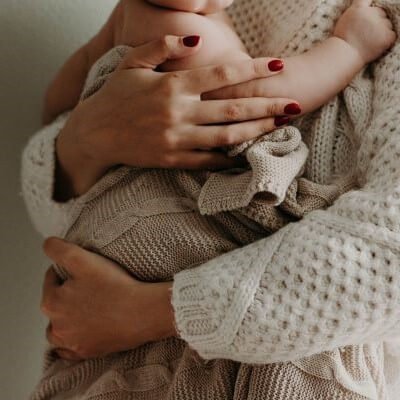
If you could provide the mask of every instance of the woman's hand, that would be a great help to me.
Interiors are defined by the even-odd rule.
[[[169,36],[163,39],[131,50],[123,61],[120,67],[97,93],[77,106],[57,140],[57,150],[59,165],[66,182],[70,184],[72,190],[71,195],[78,195],[87,191],[112,165],[121,164],[132,166],[193,169],[226,168],[234,166],[237,161],[228,158],[219,151],[209,151],[220,147],[244,142],[274,129],[282,123],[282,118],[273,118],[285,114],[285,106],[296,102],[290,99],[274,98],[276,99],[260,98],[214,101],[201,101],[201,93],[252,80],[279,74],[283,67],[276,60],[265,58],[240,62],[233,65],[212,66],[196,70],[165,73],[154,72],[155,67],[168,59],[181,57],[193,54],[198,46],[195,40]]]
[[[136,280],[115,263],[101,256],[59,239],[51,238],[44,243],[44,251],[56,264],[62,266],[71,277],[62,284],[52,267],[48,270],[45,279],[41,306],[42,312],[51,320],[46,333],[49,342],[57,348],[57,353],[63,358],[76,360],[96,357],[135,348],[145,343],[158,340],[176,335],[172,305],[170,299],[170,283],[144,283]]]

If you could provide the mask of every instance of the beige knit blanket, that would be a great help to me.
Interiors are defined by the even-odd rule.
[[[348,122],[349,102],[336,99],[322,110],[300,120],[295,127],[281,129],[258,140],[232,149],[232,154],[242,153],[249,162],[249,168],[216,173],[175,170],[137,169],[122,167],[111,171],[82,198],[80,214],[65,238],[115,260],[137,278],[146,281],[170,281],[177,272],[200,264],[219,255],[255,241],[300,218],[310,211],[331,205],[338,196],[354,186],[353,173],[345,174],[332,183],[304,173],[307,159],[307,148],[300,132],[309,137],[318,133],[318,126],[333,118],[329,125],[339,132],[353,130]],[[288,363],[242,369],[238,363],[226,360],[207,362],[201,359],[182,340],[170,339],[157,343],[149,344],[134,350],[80,363],[68,363],[57,359],[48,351],[45,375],[31,399],[155,399],[268,399],[329,399],[334,392],[337,399],[365,399],[360,394],[350,393],[346,384],[324,376],[324,365],[333,362],[326,354],[294,364]],[[127,48],[119,47],[106,54],[91,70],[83,95],[83,99],[98,90],[123,57]],[[275,397],[274,385],[279,381],[294,384],[293,391],[282,397]],[[355,81],[355,85],[370,93],[372,77],[363,75]],[[360,124],[368,124],[370,107],[367,103],[360,115]],[[340,6],[331,4],[332,15],[338,16],[345,6],[342,0]],[[260,380],[256,391],[250,390],[250,376]],[[388,10],[399,12],[390,2],[386,2]],[[328,22],[333,26],[333,16]]]

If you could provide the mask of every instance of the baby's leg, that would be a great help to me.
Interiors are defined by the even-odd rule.
[[[228,17],[223,12],[211,15],[202,15],[163,8],[152,5],[144,0],[129,0],[126,4],[126,10],[123,23],[122,42],[134,47],[161,38],[166,35],[175,35],[179,36],[200,35],[203,42],[201,49],[196,55],[182,60],[172,60],[162,66],[164,71],[191,69],[209,65],[238,61],[249,58],[240,40],[231,25]]]

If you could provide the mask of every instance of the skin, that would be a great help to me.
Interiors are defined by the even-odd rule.
[[[94,170],[103,168],[111,162],[131,164],[131,156],[126,149],[131,149],[140,142],[132,142],[132,131],[128,128],[136,119],[124,120],[121,127],[118,122],[123,113],[108,121],[98,121],[100,116],[109,111],[113,115],[112,103],[117,102],[118,107],[123,105],[118,96],[126,83],[144,84],[127,103],[138,105],[145,100],[158,111],[157,115],[168,115],[168,129],[152,143],[146,142],[142,150],[148,146],[153,156],[158,143],[162,147],[158,156],[165,162],[167,167],[187,163],[189,144],[204,147],[240,142],[243,129],[235,130],[237,125],[219,128],[213,127],[214,132],[199,131],[198,125],[170,113],[177,108],[169,105],[182,105],[181,100],[197,99],[192,103],[194,111],[192,117],[202,119],[212,110],[203,107],[206,102],[199,102],[199,94],[206,92],[212,98],[266,96],[270,72],[264,70],[266,59],[222,67],[211,67],[196,71],[187,71],[162,75],[146,69],[168,59],[188,56],[188,49],[182,46],[181,37],[154,42],[131,51],[116,74],[112,76],[106,86],[95,95],[91,101],[84,102],[72,113],[70,126],[62,132],[67,142],[57,147],[59,155],[70,145],[74,150],[75,160],[83,159],[87,166],[94,165]],[[42,310],[50,319],[48,340],[60,348],[59,352],[64,358],[78,359],[107,354],[119,350],[135,348],[142,343],[177,335],[169,295],[172,283],[158,284],[145,284],[137,282],[121,270],[111,261],[92,254],[74,245],[55,239],[49,239],[45,245],[45,251],[52,260],[70,271],[71,279],[61,286],[53,271],[48,272],[43,292]],[[357,56],[365,60],[382,54],[394,42],[394,34],[388,21],[377,9],[371,13],[370,1],[356,1],[337,27],[337,40],[351,41],[357,49]],[[85,190],[85,183],[80,187],[79,174],[69,170],[68,157],[66,157],[65,172],[74,191]],[[232,103],[221,103],[222,108],[212,117],[214,122],[219,118],[232,119],[231,111],[221,116],[221,111],[231,110]],[[255,104],[246,103],[239,115],[235,114],[236,120],[245,120]],[[272,119],[264,119],[262,123],[258,121],[246,122],[245,130],[249,132],[256,128],[256,124],[270,124]],[[156,103],[161,83],[166,86],[166,102]],[[369,50],[360,51],[363,42],[359,38],[371,34]],[[97,294],[108,292],[107,300]],[[119,327],[111,332],[106,325]],[[181,128],[189,125],[190,129],[185,133]],[[152,313],[142,313],[143,309],[151,309]],[[106,147],[112,144],[115,154]],[[88,329],[96,333],[87,337]],[[78,143],[85,149],[81,154]],[[365,31],[365,17],[369,23]],[[114,136],[123,128],[121,136]],[[142,160],[144,164],[149,162],[150,158]],[[74,140],[68,144],[68,139],[72,136]],[[146,98],[141,93],[151,93]],[[113,159],[108,158],[109,153],[113,153]],[[111,297],[113,307],[108,306]],[[89,138],[86,132],[93,132]],[[136,95],[140,100],[136,104]],[[362,18],[358,21],[361,12]]]
[[[333,36],[304,54],[285,59],[285,71],[281,74],[273,74],[265,67],[270,60],[253,60],[243,51],[243,46],[223,13],[207,16],[156,7],[143,0],[122,0],[98,35],[68,60],[51,85],[46,96],[45,115],[53,115],[75,105],[89,67],[108,48],[119,43],[126,43],[138,49],[145,42],[153,40],[153,46],[165,47],[172,46],[183,51],[184,42],[163,34],[170,32],[181,35],[193,29],[202,34],[202,41],[194,48],[187,47],[183,54],[172,53],[167,57],[151,60],[135,52],[110,79],[107,85],[98,93],[77,106],[57,140],[58,170],[59,185],[56,189],[56,198],[61,201],[83,194],[114,165],[121,164],[137,167],[186,168],[227,168],[235,163],[212,149],[243,142],[275,129],[277,123],[271,116],[287,114],[284,109],[288,104],[300,102],[303,113],[315,110],[348,85],[357,72],[367,63],[375,59],[395,39],[391,24],[382,9],[371,7],[363,0],[357,1],[340,19]],[[238,68],[249,69],[252,64],[259,68],[252,77],[245,74],[238,79]],[[201,70],[192,68],[204,65],[213,65],[221,58],[232,63],[231,67],[219,65]],[[178,71],[173,74],[161,74],[153,71],[139,72],[138,68],[154,69],[161,65],[164,70]],[[191,78],[200,83],[195,89],[186,90]],[[199,2],[205,7],[212,3]],[[137,68],[128,75],[125,71]],[[167,2],[172,7],[173,0]]]
[[[170,283],[160,283],[152,284],[136,281],[116,264],[107,259],[59,239],[51,238],[44,243],[44,250],[47,255],[60,265],[64,266],[72,278],[61,284],[53,268],[47,271],[44,283],[41,311],[50,318],[51,323],[47,329],[47,338],[54,345],[60,348],[60,354],[69,358],[77,359],[94,357],[137,347],[145,343],[177,335],[174,325],[173,311],[170,300]],[[149,307],[156,312],[143,313]],[[108,293],[107,301],[104,301],[104,293]],[[92,332],[91,336],[86,334]]]
[[[57,139],[58,173],[55,197],[60,200],[84,193],[113,165],[120,164],[143,167],[182,168],[225,168],[237,165],[237,160],[230,159],[220,152],[198,150],[231,145],[255,138],[268,131],[275,129],[274,115],[282,114],[286,105],[295,101],[288,99],[252,98],[239,100],[201,101],[201,93],[246,81],[268,77],[277,74],[267,68],[272,59],[264,58],[249,60],[227,66],[214,66],[201,69],[164,74],[154,71],[149,64],[168,59],[170,52],[174,58],[181,52],[186,55],[187,50],[182,43],[182,38],[169,37],[141,47],[132,49],[116,72],[110,78],[102,89],[76,107]],[[139,60],[144,54],[146,68],[140,68],[143,63]]]

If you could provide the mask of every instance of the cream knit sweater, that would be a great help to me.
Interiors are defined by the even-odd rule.
[[[376,343],[397,337],[400,326],[400,276],[398,272],[400,228],[400,168],[399,46],[374,67],[375,81],[365,76],[359,76],[343,95],[349,113],[343,115],[339,112],[340,98],[335,100],[304,122],[308,133],[304,138],[311,152],[305,174],[317,183],[326,184],[336,175],[341,175],[355,164],[362,189],[345,194],[327,211],[313,212],[302,221],[288,226],[273,236],[221,257],[194,269],[175,275],[173,300],[178,326],[182,336],[204,358],[226,358],[249,363],[266,363],[293,361],[297,368],[312,376],[339,382],[342,387],[371,399],[385,399],[399,372],[394,353],[383,355],[382,346]],[[287,55],[303,51],[329,32],[336,18],[349,2],[345,1],[300,1],[294,2],[245,0],[236,2],[232,12],[237,28],[252,55]],[[58,205],[52,201],[54,158],[54,139],[65,122],[65,118],[37,133],[25,150],[23,161],[23,192],[35,225],[44,235],[55,234],[64,235],[82,208],[82,198]],[[400,15],[400,4],[396,1],[380,1],[388,10],[398,26]],[[338,352],[335,348],[362,343],[371,344],[349,347]],[[274,399],[286,398],[278,391]],[[320,356],[305,357],[324,351],[328,351]],[[355,398],[341,394],[337,398]]]

